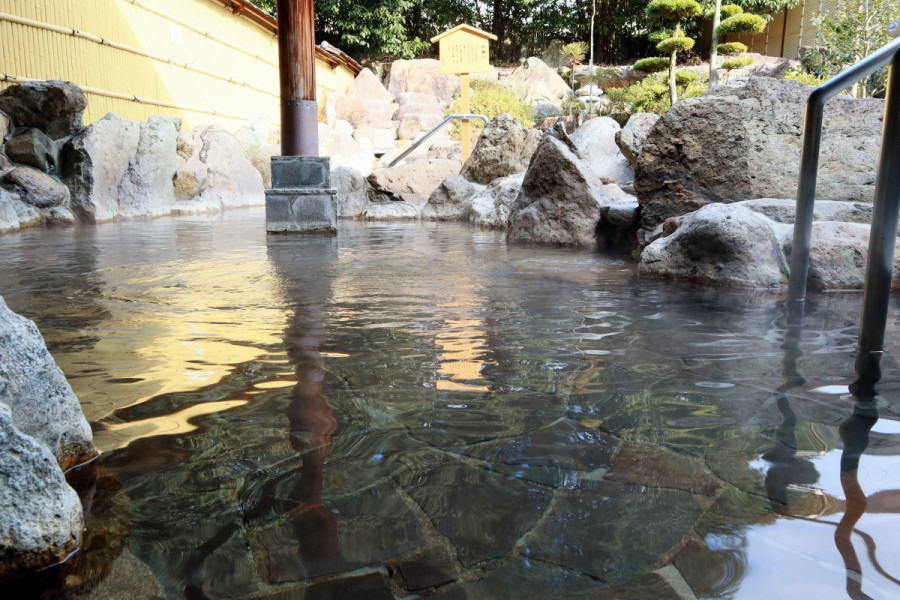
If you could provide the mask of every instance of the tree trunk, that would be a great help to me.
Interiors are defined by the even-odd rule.
[[[716,30],[720,24],[721,0],[716,0],[712,25],[713,29],[712,34],[712,42],[709,61],[709,88],[717,84],[717,74],[716,70],[717,50],[719,36],[716,32]]]
[[[676,70],[676,65],[677,51],[673,50],[670,56],[669,79],[670,103],[673,104],[677,101],[677,91],[675,74]]]

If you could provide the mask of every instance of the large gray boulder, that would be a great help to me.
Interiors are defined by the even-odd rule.
[[[199,198],[202,203],[220,210],[225,207],[234,207],[260,205],[265,203],[265,190],[262,177],[258,171],[244,153],[237,139],[230,133],[218,125],[197,127],[194,131],[195,139],[199,142],[198,157],[209,169],[209,185],[201,194]]]
[[[599,218],[601,206],[608,205],[611,199],[603,185],[592,171],[564,142],[553,136],[543,137],[525,174],[520,192],[510,211],[507,239],[513,242],[533,242],[561,246],[595,248],[594,231]]]
[[[396,60],[391,65],[388,90],[392,96],[396,97],[405,92],[414,92],[435,95],[445,108],[452,103],[455,95],[460,89],[460,77],[452,74],[442,74],[440,70],[440,62],[435,59],[416,59],[414,60]]]
[[[62,148],[63,181],[72,193],[71,206],[81,218],[94,222],[108,221],[118,216],[119,196],[119,185],[136,153],[141,132],[140,124],[110,113],[71,138]]]
[[[674,233],[658,239],[644,248],[640,258],[639,273],[644,276],[683,279],[704,283],[763,288],[780,287],[787,282],[787,265],[773,221],[742,206],[713,203],[683,217]]]
[[[796,195],[804,106],[812,88],[795,81],[753,77],[713,87],[702,96],[678,102],[658,120],[644,144],[636,166],[634,187],[642,207],[642,228],[651,229],[669,217],[689,213],[711,202],[736,201],[759,198],[790,198]],[[884,104],[882,100],[838,97],[831,100],[826,107],[818,176],[817,199],[872,202]]]
[[[64,476],[48,448],[17,428],[10,408],[0,402],[0,519],[0,581],[13,578],[59,562],[80,546],[84,524],[82,506],[76,493],[67,483]]]
[[[48,174],[57,175],[59,171],[59,148],[56,143],[40,130],[33,128],[19,129],[9,138],[4,147],[5,153],[12,161],[38,169]]]
[[[176,149],[177,130],[171,118],[154,115],[140,125],[139,139],[135,155],[120,182],[118,194],[118,217],[154,216],[169,214],[176,200],[173,180],[178,169]]]
[[[861,202],[850,202],[819,200],[814,203],[813,216],[813,221],[837,221],[859,223],[871,223],[873,205]],[[748,200],[733,203],[737,205],[744,206],[779,223],[793,224],[796,216],[796,199],[760,198],[762,199]]]
[[[13,128],[11,120],[4,112],[0,111],[0,143],[12,132]]]
[[[621,152],[633,167],[637,164],[637,160],[641,153],[643,145],[653,127],[659,119],[659,115],[647,112],[639,112],[630,116],[624,128],[615,133],[615,141]]]
[[[461,164],[455,160],[426,159],[400,164],[394,167],[379,169],[371,172],[367,179],[369,183],[374,189],[415,206],[420,207],[425,204],[432,193],[445,179],[459,173]]]
[[[206,164],[199,160],[199,157],[191,156],[181,164],[178,167],[173,180],[174,188],[174,198],[176,202],[181,201],[187,201],[201,194],[209,186],[209,170]],[[271,177],[270,170],[269,177]]]
[[[0,186],[17,195],[23,201],[39,209],[46,209],[61,206],[68,203],[70,198],[70,193],[68,188],[55,178],[40,170],[26,166],[18,166],[4,174],[0,180]]]
[[[419,213],[416,207],[406,202],[400,201],[390,201],[386,202],[370,202],[367,207],[363,217],[365,220],[380,221],[415,220],[419,219]]]
[[[45,132],[50,138],[57,140],[74,134],[83,129],[83,114],[88,102],[80,88],[73,83],[61,81],[32,81],[12,86],[0,92],[0,110],[8,114],[16,128],[33,127]]]
[[[15,230],[20,227],[20,223],[14,203],[15,201],[8,192],[0,188],[0,232]]]
[[[490,184],[493,180],[526,170],[541,138],[541,133],[534,129],[525,129],[518,119],[507,113],[503,113],[491,119],[484,129],[471,155],[464,165],[460,174],[471,181],[483,184]]]
[[[597,176],[613,179],[617,184],[622,185],[630,183],[634,180],[634,172],[629,162],[621,152],[616,144],[615,136],[622,129],[615,120],[609,117],[599,117],[588,120],[570,136],[583,160],[587,163]]]
[[[870,229],[868,224],[829,221],[813,222],[810,244],[808,288],[821,290],[864,289]],[[895,248],[893,260],[892,291],[900,290],[900,248]],[[790,257],[793,247],[792,234],[784,244],[785,254]]]
[[[0,402],[10,408],[15,427],[47,447],[63,470],[82,463],[98,455],[92,440],[92,432],[83,414],[79,403],[65,377],[49,353],[35,324],[11,311],[0,297]]]
[[[503,86],[511,90],[521,101],[534,106],[536,114],[539,118],[561,113],[563,101],[571,96],[571,89],[555,70],[536,57],[531,57],[511,74],[500,81]]]
[[[454,175],[444,180],[430,196],[421,213],[422,220],[460,220],[465,219],[473,197],[485,188],[485,186],[471,182],[460,175]]]
[[[331,184],[337,191],[335,203],[336,214],[340,218],[358,218],[364,215],[368,204],[366,179],[361,173],[348,167],[340,167],[331,171]]]
[[[515,200],[519,195],[525,175],[525,171],[496,179],[485,189],[473,198],[468,208],[468,220],[473,223],[489,229],[507,229],[510,210]]]
[[[343,106],[353,106],[357,110],[361,110],[363,114],[359,115],[354,124],[358,127],[365,127],[386,128],[392,112],[392,96],[374,73],[368,69],[361,69],[347,93],[348,102]]]
[[[243,149],[246,156],[252,160],[259,148],[266,143],[271,124],[271,120],[268,114],[264,111],[258,113],[249,119],[234,132],[234,136]]]

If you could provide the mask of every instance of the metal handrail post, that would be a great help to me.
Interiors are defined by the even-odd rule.
[[[488,117],[482,114],[451,114],[446,117],[437,125],[420,138],[405,151],[388,164],[389,169],[402,160],[412,152],[427,139],[439,130],[450,121],[454,119],[479,119],[486,123],[489,121]]]
[[[824,107],[826,101],[851,85],[890,63],[900,49],[900,38],[890,42],[818,87],[811,94],[806,104],[802,145],[790,270],[789,291],[789,306],[792,313],[802,312],[805,300],[808,274],[810,242],[814,208],[816,182]]]
[[[874,386],[880,378],[880,363],[883,352],[894,262],[893,258],[897,237],[898,217],[900,213],[900,54],[896,54],[891,63],[887,81],[880,156],[878,168],[869,243],[865,288],[856,363],[857,378],[851,386],[851,391],[858,399],[875,398]]]

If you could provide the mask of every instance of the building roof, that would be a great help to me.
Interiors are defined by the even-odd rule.
[[[210,0],[230,10],[235,14],[247,19],[272,33],[273,36],[277,36],[278,28],[277,19],[263,11],[247,0]],[[348,55],[334,46],[322,41],[321,46],[316,46],[316,58],[323,61],[331,67],[342,66],[357,74],[362,70],[362,66]]]
[[[497,40],[497,36],[467,24],[462,24],[431,38],[430,42],[435,43],[443,38],[459,31],[463,31],[491,40]]]

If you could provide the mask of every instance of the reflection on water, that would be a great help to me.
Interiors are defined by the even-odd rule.
[[[601,598],[900,598],[900,550],[897,540],[900,480],[896,305],[892,309],[879,399],[858,405],[847,393],[853,374],[859,294],[831,294],[810,298],[802,330],[785,324],[783,307],[776,295],[637,280],[628,263],[576,251],[507,246],[501,235],[454,225],[344,224],[338,236],[265,236],[261,210],[208,217],[10,234],[0,237],[2,292],[11,307],[36,320],[85,407],[105,455],[75,477],[90,516],[86,549],[67,564],[0,591],[49,598]]]

